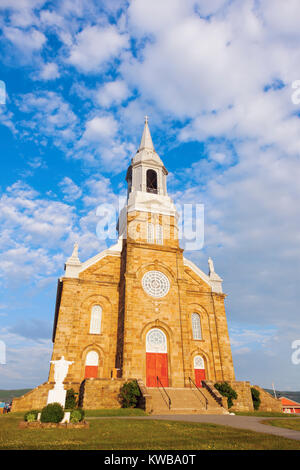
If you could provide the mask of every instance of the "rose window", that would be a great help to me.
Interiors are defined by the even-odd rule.
[[[170,284],[168,279],[166,275],[159,271],[154,271],[154,270],[146,273],[143,277],[142,281],[142,285],[146,293],[153,297],[160,298],[165,296],[168,292],[170,288]]]

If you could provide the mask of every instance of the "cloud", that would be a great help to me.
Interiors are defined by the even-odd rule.
[[[82,190],[73,182],[71,178],[67,177],[64,177],[62,181],[59,184],[63,193],[64,193],[64,199],[69,202],[75,201],[76,200],[81,197],[82,193]]]
[[[116,134],[118,125],[115,119],[110,115],[106,116],[97,116],[90,120],[86,124],[86,128],[82,138],[84,141],[95,142],[100,142],[104,140],[112,139]]]
[[[105,63],[119,56],[121,51],[128,46],[128,39],[126,35],[120,34],[115,26],[99,27],[101,26],[88,26],[77,34],[75,40],[75,44],[71,47],[70,54],[68,58],[68,62],[73,65],[81,71],[85,73],[96,72],[100,70]]]
[[[30,60],[33,53],[40,51],[44,45],[47,39],[45,35],[40,31],[34,28],[25,31],[15,27],[4,27],[3,30],[5,36],[18,51],[22,62],[26,60]]]
[[[105,83],[104,86],[100,87],[96,94],[96,99],[99,104],[105,108],[122,103],[129,95],[129,91],[127,86],[125,82],[121,80],[115,80],[117,81],[109,82]]]
[[[37,79],[46,81],[50,80],[54,80],[60,77],[59,69],[58,68],[57,64],[53,62],[43,64],[39,74],[37,75]]]

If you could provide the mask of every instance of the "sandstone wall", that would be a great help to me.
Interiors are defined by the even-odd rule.
[[[227,381],[236,392],[237,392],[238,396],[236,400],[233,400],[234,405],[229,410],[230,412],[241,411],[246,412],[250,412],[254,411],[252,398],[251,391],[251,387],[250,382],[246,381]]]
[[[83,409],[103,409],[120,408],[121,406],[118,396],[120,391],[121,386],[126,382],[122,379],[117,379],[113,380],[109,379],[104,379],[88,378],[83,381],[81,388],[82,399],[80,404]]]
[[[277,412],[283,412],[282,404],[280,400],[275,398],[270,394],[260,387],[254,384],[254,388],[258,390],[260,393],[260,397],[259,397],[261,401],[260,406],[258,411]]]

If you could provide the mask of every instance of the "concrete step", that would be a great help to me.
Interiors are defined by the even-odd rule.
[[[152,414],[224,414],[228,414],[228,411],[219,405],[206,389],[201,389],[201,393],[197,389],[189,388],[177,388],[171,387],[165,388],[165,392],[162,388],[152,388],[148,387],[147,391],[152,397],[152,406],[153,410]],[[171,400],[171,409],[169,409],[169,405],[168,396]]]

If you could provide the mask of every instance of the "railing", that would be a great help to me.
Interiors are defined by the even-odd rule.
[[[157,188],[154,188],[148,187],[146,188],[147,192],[155,194],[159,193],[158,192]]]
[[[191,378],[190,376],[189,378],[190,386],[192,386],[192,384],[193,384],[200,394],[201,395],[201,399],[202,403],[204,398],[204,403],[206,411],[208,408],[208,400],[201,390],[200,389]]]
[[[202,381],[203,387],[205,387],[208,391],[210,394],[219,405],[224,408],[222,396],[219,393],[213,386],[212,384],[208,384],[207,381]]]
[[[158,376],[157,377],[157,386],[161,392],[160,388],[161,389],[162,388],[165,393],[166,397],[167,398],[165,398],[161,391],[162,396],[162,397],[166,403],[170,410],[171,408],[171,398],[169,396],[162,383]]]

